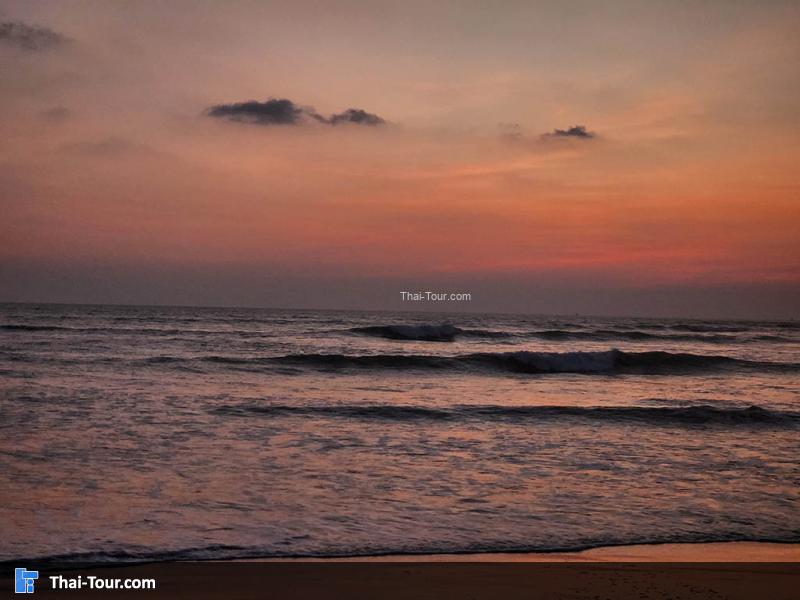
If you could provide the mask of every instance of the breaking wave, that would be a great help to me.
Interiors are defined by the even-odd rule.
[[[395,340],[449,342],[453,341],[458,337],[497,338],[513,337],[513,333],[475,329],[464,329],[448,324],[440,325],[387,325],[356,327],[348,330],[352,333]]]
[[[744,408],[722,408],[705,405],[677,407],[616,406],[610,407],[467,405],[443,408],[433,408],[405,405],[316,405],[306,406],[246,404],[220,407],[210,410],[214,414],[228,416],[240,416],[257,415],[268,417],[290,416],[399,421],[457,421],[466,420],[523,422],[569,418],[585,420],[617,422],[633,421],[646,424],[701,425],[760,425],[791,428],[800,426],[800,413],[772,411],[755,406]]]
[[[743,342],[791,342],[791,339],[783,336],[769,334],[746,336],[740,336],[728,334],[700,333],[656,333],[637,330],[621,330],[599,329],[582,331],[578,330],[547,330],[537,331],[529,334],[533,337],[550,341],[613,341],[617,340],[649,342],[696,342],[718,344],[737,344]]]
[[[603,341],[680,342],[727,343],[734,344],[744,342],[791,342],[796,340],[783,336],[774,334],[736,335],[736,332],[746,331],[740,328],[723,329],[721,334],[716,329],[693,327],[676,327],[674,332],[667,331],[657,332],[634,329],[597,329],[591,330],[557,329],[522,332],[514,332],[478,329],[467,329],[448,324],[435,325],[431,324],[421,325],[383,325],[356,327],[349,329],[350,333],[392,340],[408,341],[452,342],[459,338],[505,339],[510,338],[530,338],[551,341]]]
[[[338,368],[363,369],[378,368],[391,369],[488,370],[517,373],[587,373],[611,374],[620,373],[675,374],[686,372],[709,371],[738,369],[780,371],[800,369],[800,365],[743,360],[724,356],[666,352],[662,351],[642,352],[627,352],[614,349],[608,351],[586,352],[536,352],[526,351],[491,353],[477,353],[453,356],[382,354],[370,355],[320,354],[312,353],[270,357],[266,361],[325,369]]]

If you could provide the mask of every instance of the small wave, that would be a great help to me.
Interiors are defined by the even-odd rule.
[[[62,365],[92,363],[166,368],[200,372],[214,367],[252,372],[267,370],[283,372],[290,368],[292,374],[299,374],[304,369],[317,369],[323,371],[373,370],[430,371],[476,375],[487,374],[526,374],[535,375],[558,374],[609,375],[635,374],[646,375],[675,375],[737,371],[743,372],[791,373],[800,371],[800,364],[756,361],[717,355],[703,355],[662,351],[630,352],[613,349],[604,351],[548,352],[519,351],[505,352],[487,352],[456,355],[410,354],[367,354],[363,355],[310,353],[273,356],[241,356],[207,355],[193,356],[159,355],[134,359],[105,356],[89,361],[77,358],[48,359],[44,362],[56,362]],[[43,362],[42,358],[11,352],[3,352],[3,361],[28,362]]]
[[[702,333],[717,332],[739,333],[748,331],[751,328],[744,324],[712,323],[681,323],[666,326],[670,329],[677,331],[682,331]]]
[[[163,364],[169,364],[185,362],[185,359],[179,357],[169,356],[154,356],[139,361],[144,364],[156,365]]]
[[[372,355],[316,354],[297,354],[268,358],[270,362],[284,363],[320,368],[362,368],[463,370],[468,369],[479,369],[519,373],[566,373],[605,374],[628,373],[657,374],[679,374],[685,372],[712,371],[737,369],[760,370],[797,370],[800,365],[742,360],[725,356],[665,352],[661,351],[641,352],[627,352],[615,350],[588,352],[534,352],[526,351],[491,353],[477,353],[454,356],[378,354]]]
[[[532,331],[527,333],[516,333],[504,331],[461,328],[450,324],[434,325],[384,325],[357,327],[346,330],[351,333],[393,340],[410,341],[452,342],[459,338],[497,339],[520,338],[532,338],[550,341],[594,341],[685,342],[697,342],[715,344],[736,344],[744,342],[793,342],[793,339],[774,334],[750,335],[737,335],[733,332],[747,331],[740,328],[728,328],[726,333],[718,333],[719,329],[687,326],[681,332],[656,332],[633,329],[596,329],[592,330],[556,329]]]
[[[463,329],[450,324],[434,325],[386,325],[357,327],[347,330],[352,333],[394,340],[419,341],[452,342],[458,337],[489,338],[489,339],[510,337],[514,334],[506,332],[477,329]]]
[[[446,408],[433,408],[405,405],[320,405],[304,406],[247,404],[221,407],[210,410],[214,414],[225,416],[241,416],[258,415],[268,417],[290,416],[400,421],[449,421],[478,420],[484,422],[502,421],[517,422],[556,420],[567,418],[583,420],[617,422],[633,422],[657,425],[760,425],[791,428],[800,426],[800,413],[772,411],[756,406],[745,408],[722,408],[706,405],[678,407],[619,406],[609,407],[464,405]]]
[[[774,342],[795,342],[798,340],[789,338],[782,336],[770,334],[763,334],[761,335],[756,335],[749,338],[745,338],[746,340]]]
[[[623,330],[599,329],[597,330],[546,330],[530,332],[530,336],[550,341],[614,341],[618,340],[648,342],[695,342],[715,344],[738,344],[744,342],[753,342],[757,341],[781,343],[795,341],[783,336],[768,334],[751,336],[705,333],[655,333],[637,330]]]
[[[417,556],[462,554],[529,553],[573,553],[593,549],[637,545],[731,542],[798,543],[800,539],[795,531],[782,536],[741,535],[723,532],[705,533],[678,532],[670,535],[647,535],[630,533],[607,537],[522,544],[511,541],[481,541],[457,543],[445,541],[422,543],[401,543],[388,544],[377,542],[369,544],[348,545],[346,541],[332,548],[301,548],[288,550],[280,548],[281,542],[259,546],[247,546],[227,544],[215,544],[170,550],[146,549],[139,546],[123,547],[115,549],[9,558],[0,557],[0,567],[7,568],[28,563],[51,569],[80,567],[84,569],[117,564],[158,563],[172,563],[176,561],[208,561],[268,558],[327,558],[401,556]]]
[[[261,365],[268,361],[268,358],[246,357],[237,357],[213,355],[194,357],[186,357],[166,355],[158,355],[134,361],[135,363],[144,366],[150,366],[167,365],[192,370],[197,370],[203,363],[234,367],[251,367]]]
[[[504,339],[516,337],[519,335],[511,332],[490,330],[474,329],[464,329],[462,335],[462,336],[475,338],[498,339]]]
[[[449,342],[454,340],[457,335],[464,331],[460,328],[447,324],[441,325],[392,325],[357,327],[349,330],[354,333],[397,340],[430,341]]]
[[[49,325],[9,324],[0,324],[0,330],[13,331],[60,331],[72,334],[93,334],[126,335],[167,336],[232,336],[248,338],[253,337],[263,338],[275,336],[272,332],[241,330],[212,330],[145,327],[141,328],[125,327],[84,327]]]
[[[13,324],[4,324],[0,326],[0,330],[15,331],[45,331],[68,330],[73,329],[69,327],[42,325]]]
[[[245,558],[256,557],[254,551],[246,547],[222,544],[176,550],[151,551],[137,546],[103,551],[92,551],[35,556],[10,560],[0,560],[0,566],[8,566],[22,562],[30,562],[38,565],[51,567],[71,565],[79,565],[86,568],[97,565],[102,566],[108,564],[154,562],[172,562],[182,560],[208,560],[224,558]],[[259,556],[265,553],[260,551]]]

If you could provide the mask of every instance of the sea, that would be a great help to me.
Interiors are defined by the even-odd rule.
[[[0,318],[0,561],[114,562],[269,557],[327,557],[398,554],[571,551],[601,546],[678,542],[768,541],[800,543],[800,321],[750,321],[220,308],[2,304]]]

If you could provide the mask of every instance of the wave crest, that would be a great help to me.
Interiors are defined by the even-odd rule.
[[[536,352],[526,351],[491,353],[480,353],[452,356],[387,354],[365,355],[323,354],[296,354],[269,358],[268,361],[317,368],[362,368],[413,369],[488,370],[519,373],[565,373],[606,374],[629,373],[656,374],[679,374],[685,372],[710,371],[729,369],[770,370],[796,370],[799,365],[742,360],[725,356],[666,352],[662,351],[640,352],[626,352],[613,349],[608,351],[582,352]]]
[[[349,330],[350,332],[360,334],[396,340],[423,341],[434,341],[447,342],[454,341],[455,337],[465,331],[450,324],[443,324],[441,325],[387,325],[356,327]]]
[[[745,329],[722,329],[720,334],[718,329],[694,327],[679,328],[675,330],[658,332],[635,329],[550,329],[521,332],[461,328],[450,324],[420,324],[416,325],[382,325],[355,327],[345,331],[355,334],[399,341],[417,341],[452,342],[459,338],[500,339],[517,338],[534,338],[552,342],[567,341],[611,341],[656,342],[698,342],[714,344],[735,344],[743,342],[768,342],[787,343],[795,341],[791,338],[774,334],[760,334],[736,335]]]
[[[609,407],[465,405],[445,408],[434,408],[406,405],[315,405],[305,406],[248,404],[214,408],[210,412],[222,416],[245,416],[258,415],[266,417],[295,416],[368,420],[413,421],[417,420],[444,421],[478,420],[486,422],[502,421],[519,422],[553,420],[568,418],[583,420],[615,422],[633,421],[639,423],[658,425],[759,425],[791,428],[800,426],[800,413],[772,411],[756,406],[744,408],[722,408],[706,405],[696,405],[684,407],[615,406]]]

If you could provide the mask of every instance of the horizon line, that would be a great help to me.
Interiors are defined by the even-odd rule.
[[[719,322],[751,322],[768,323],[797,322],[797,317],[777,318],[737,317],[691,317],[652,315],[597,314],[583,313],[564,313],[484,311],[410,310],[362,308],[320,308],[276,306],[230,305],[215,305],[124,303],[36,301],[12,301],[0,300],[0,305],[21,305],[95,307],[140,308],[221,309],[296,311],[323,312],[356,312],[379,313],[412,314],[470,315],[524,316],[533,317],[637,319],[714,321]]]

